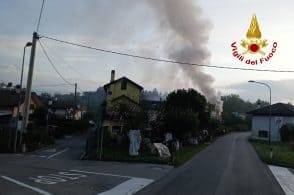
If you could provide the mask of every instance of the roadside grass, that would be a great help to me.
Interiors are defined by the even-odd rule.
[[[174,152],[173,161],[173,165],[175,166],[179,166],[183,164],[187,161],[191,159],[193,157],[198,153],[204,149],[209,145],[205,144],[202,144],[195,147],[196,146],[186,146],[184,147],[179,151],[175,153]]]
[[[268,141],[264,141],[251,139],[249,140],[255,149],[261,160],[268,164],[276,165],[281,166],[294,168],[294,151],[291,147],[289,143],[279,142],[273,142],[272,141],[271,146],[273,149],[273,157],[271,160],[269,155],[270,147]]]
[[[151,163],[156,164],[169,164],[175,166],[179,166],[183,164],[194,156],[202,150],[207,147],[206,143],[201,145],[195,146],[185,146],[179,150],[180,151],[174,153],[172,158],[167,158],[159,157],[158,155],[152,154],[148,151],[144,150],[140,150],[138,156],[130,156],[128,152],[128,148],[118,147],[104,147],[103,149],[102,160],[109,161],[133,162]],[[95,151],[93,151],[89,154],[88,159],[93,161],[96,157],[95,156]]]

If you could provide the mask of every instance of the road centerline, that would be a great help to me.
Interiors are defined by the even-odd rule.
[[[52,195],[52,194],[39,188],[34,187],[24,183],[16,180],[12,178],[5,176],[1,176],[1,178],[16,184],[20,186],[24,187],[39,193],[39,194],[46,195]]]

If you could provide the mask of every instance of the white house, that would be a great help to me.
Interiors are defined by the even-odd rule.
[[[271,106],[271,133],[270,131],[272,141],[280,141],[280,131],[279,131],[282,126],[287,123],[291,123],[294,124],[294,106],[293,106],[289,104],[277,103],[272,105]],[[269,118],[270,106],[266,106],[268,107],[265,107],[248,112],[248,114],[252,114],[252,137],[257,139],[268,140],[269,132]]]

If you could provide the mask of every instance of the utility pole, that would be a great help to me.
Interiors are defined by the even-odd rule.
[[[27,127],[29,116],[30,102],[31,96],[31,92],[33,76],[34,63],[35,59],[36,45],[37,41],[39,38],[37,33],[35,31],[33,34],[31,51],[29,68],[27,82],[26,89],[24,106],[23,117],[21,132],[21,134],[27,131]]]
[[[75,118],[77,106],[77,83],[73,84],[75,85],[75,89],[74,98],[74,120]]]
[[[88,92],[87,95],[87,111],[89,114],[90,101],[90,92]]]

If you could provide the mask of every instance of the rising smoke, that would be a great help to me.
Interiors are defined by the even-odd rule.
[[[210,57],[210,54],[207,48],[209,30],[211,26],[209,22],[203,18],[201,8],[195,4],[195,1],[191,0],[150,0],[148,1],[158,17],[160,21],[161,26],[168,36],[168,43],[165,50],[169,58],[178,61],[203,64],[207,63]],[[207,97],[208,101],[216,105],[218,110],[221,112],[222,108],[222,104],[220,97],[212,86],[214,79],[211,75],[204,73],[202,67],[192,66],[180,66],[185,76],[189,79],[193,86],[198,87],[201,92]]]

